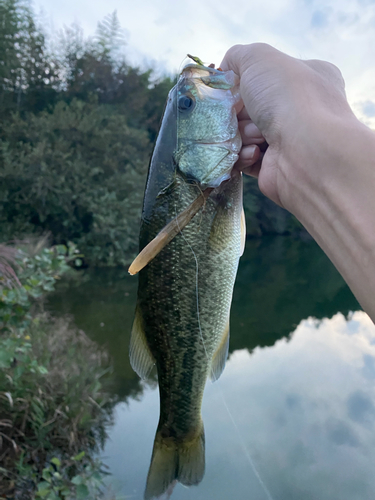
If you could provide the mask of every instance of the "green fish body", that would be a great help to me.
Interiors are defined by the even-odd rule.
[[[153,366],[157,368],[160,397],[160,415],[145,493],[145,500],[160,496],[176,481],[186,485],[198,484],[203,478],[205,466],[204,430],[201,415],[201,403],[207,376],[216,381],[224,368],[228,352],[230,307],[239,258],[243,250],[245,232],[242,205],[242,178],[240,174],[229,174],[241,146],[235,109],[239,99],[234,88],[234,75],[195,65],[189,65],[183,71],[177,84],[170,92],[157,142],[150,164],[145,194],[140,235],[140,249],[144,248],[168,222],[190,205],[207,186],[215,188],[202,208],[185,228],[140,272],[137,305],[130,346],[130,355],[133,368],[142,378],[146,378]]]

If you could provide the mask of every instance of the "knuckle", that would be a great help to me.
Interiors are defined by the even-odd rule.
[[[334,83],[340,86],[345,87],[345,82],[342,74],[339,68],[331,62],[319,60],[310,60],[305,62],[314,70],[322,76],[330,79]]]

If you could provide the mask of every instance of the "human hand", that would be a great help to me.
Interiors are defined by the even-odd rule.
[[[238,126],[240,131],[242,142],[242,147],[239,154],[239,158],[235,165],[235,168],[248,175],[258,177],[263,156],[267,146],[267,144],[262,134],[249,115],[245,107],[244,106],[237,116],[238,120]]]
[[[266,44],[236,45],[228,50],[220,66],[224,70],[232,69],[241,79],[240,89],[245,108],[238,115],[243,145],[236,168],[259,178],[259,187],[264,194],[280,205],[294,211],[293,200],[290,194],[290,178],[293,182],[304,181],[304,168],[311,168],[312,161],[319,174],[319,165],[325,161],[323,154],[326,150],[330,124],[326,116],[330,115],[343,120],[354,117],[346,99],[343,79],[339,70],[333,64],[316,60],[304,61],[288,56]]]
[[[243,147],[236,167],[257,177],[260,189],[264,194],[296,216],[330,258],[351,288],[364,309],[375,322],[375,250],[374,216],[375,212],[375,134],[355,117],[346,99],[343,79],[339,70],[330,63],[315,60],[303,61],[288,56],[265,44],[235,45],[228,51],[221,65],[223,70],[231,69],[240,76],[240,91],[245,107],[239,114],[239,126],[243,140]],[[264,138],[268,146],[263,155],[260,149]]]

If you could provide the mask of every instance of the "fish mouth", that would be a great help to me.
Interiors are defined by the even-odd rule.
[[[215,188],[219,187],[222,182],[231,178],[232,169],[235,163],[238,159],[242,141],[239,132],[234,137],[226,141],[215,142],[211,141],[193,141],[186,145],[175,158],[176,162],[180,171],[187,180],[191,182],[196,181],[202,189],[209,187]]]
[[[197,69],[203,71],[207,71],[210,73],[214,74],[218,74],[222,75],[224,72],[224,71],[216,69],[217,68],[208,67],[210,66],[199,65],[195,63],[190,63],[186,65],[185,65],[180,74],[181,74],[187,69]]]
[[[210,146],[223,148],[227,149],[229,153],[235,154],[238,155],[240,151],[242,146],[242,141],[239,132],[234,137],[225,141],[217,142],[210,142],[198,141],[194,143],[197,144],[205,146]]]
[[[224,71],[209,67],[192,63],[185,66],[180,73],[179,77],[198,80],[206,86],[216,88],[229,90],[239,85],[240,81],[239,76],[232,71],[233,70]],[[214,82],[211,86],[210,78],[211,76],[213,81],[219,81],[221,82],[218,87]]]

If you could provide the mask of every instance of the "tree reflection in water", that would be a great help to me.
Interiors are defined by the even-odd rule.
[[[247,240],[245,253],[241,259],[234,294],[231,315],[230,351],[246,348],[251,352],[256,346],[271,346],[280,338],[287,337],[303,319],[312,316],[317,318],[330,317],[339,311],[345,315],[360,308],[356,300],[337,271],[315,242],[296,240],[289,237],[271,236]],[[49,307],[55,312],[72,314],[76,324],[101,345],[105,345],[114,361],[115,371],[113,378],[114,390],[121,399],[129,395],[134,396],[143,390],[137,376],[130,367],[128,349],[136,299],[137,278],[129,276],[126,269],[99,269],[87,271],[82,279],[62,283],[58,291],[49,302]]]
[[[220,381],[207,386],[202,406],[207,436],[207,470],[203,483],[193,491],[177,486],[172,498],[179,500],[227,499],[231,497],[263,500],[264,494],[243,453],[245,445],[272,495],[279,500],[354,500],[372,500],[375,486],[369,464],[374,462],[375,443],[372,437],[375,418],[375,396],[373,388],[375,377],[374,327],[364,312],[355,312],[348,323],[345,318],[351,312],[359,309],[359,305],[332,264],[315,243],[284,237],[268,237],[261,240],[249,240],[242,258],[235,288],[231,318],[230,358]],[[137,283],[124,269],[88,271],[83,282],[63,284],[50,302],[50,308],[73,315],[76,324],[92,338],[107,348],[114,360],[113,389],[127,405],[119,404],[116,410],[116,422],[105,450],[108,465],[124,494],[131,494],[134,499],[141,500],[158,416],[158,397],[155,384],[142,384],[131,368],[128,359],[128,347],[134,311]],[[233,426],[232,418],[236,421],[237,431]]]

